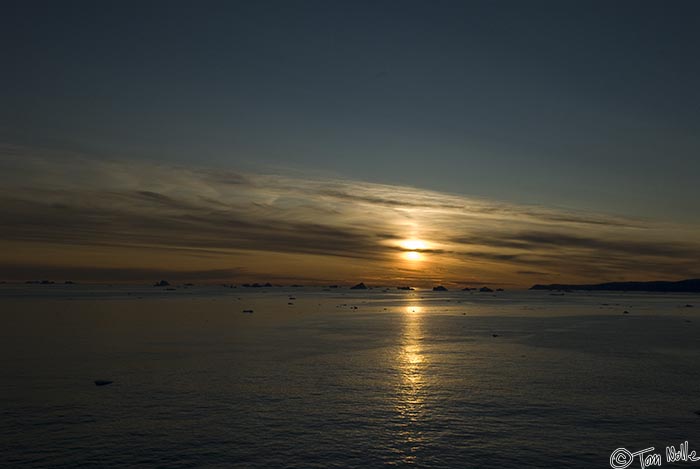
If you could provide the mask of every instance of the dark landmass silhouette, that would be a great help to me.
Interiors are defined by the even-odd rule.
[[[363,290],[367,289],[367,286],[362,282],[358,284],[350,288],[350,289],[355,290]]]
[[[490,288],[485,286],[479,289],[480,292],[492,292],[494,291]]]
[[[688,279],[680,281],[659,281],[637,282],[612,282],[596,284],[585,284],[581,285],[571,284],[556,284],[542,285],[538,284],[531,287],[530,290],[574,290],[597,291],[633,291],[656,292],[700,292],[700,279]]]
[[[447,291],[449,290],[445,287],[441,285],[439,286],[437,286],[433,287],[433,291]]]

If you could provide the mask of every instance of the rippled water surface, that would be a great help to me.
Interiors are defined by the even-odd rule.
[[[700,297],[691,295],[580,293],[555,296],[539,292],[485,294],[464,292],[292,289],[235,289],[197,287],[169,292],[152,288],[2,285],[0,291],[0,464],[9,467],[365,467],[609,467],[610,452],[621,446],[633,451],[654,446],[659,452],[685,441],[700,449],[700,363]],[[693,467],[699,463],[684,462],[674,466],[664,461],[663,467]],[[110,386],[94,386],[95,378],[115,381]]]

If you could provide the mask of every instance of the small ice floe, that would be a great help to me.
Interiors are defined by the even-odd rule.
[[[113,383],[113,381],[109,380],[98,379],[94,381],[94,382],[96,386],[103,386],[108,385]]]
[[[242,313],[249,314],[251,314],[255,312],[251,309],[246,309],[242,311]]]

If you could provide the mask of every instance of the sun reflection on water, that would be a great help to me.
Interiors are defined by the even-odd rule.
[[[397,364],[400,378],[397,387],[397,394],[395,406],[400,424],[400,430],[397,443],[403,448],[402,452],[401,461],[405,463],[415,463],[416,453],[423,445],[425,440],[421,426],[425,412],[426,385],[425,370],[427,362],[423,352],[423,335],[422,330],[423,314],[423,307],[416,305],[409,305],[404,308],[401,342],[397,358]]]
[[[418,314],[423,313],[423,309],[421,306],[411,305],[410,306],[406,306],[404,309],[405,313],[414,314]]]

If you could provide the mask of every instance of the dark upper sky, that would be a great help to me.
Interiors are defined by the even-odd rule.
[[[354,179],[403,184],[500,200],[593,209],[638,216],[700,221],[695,205],[699,197],[700,155],[700,2],[581,1],[491,1],[477,2],[419,1],[79,2],[22,2],[3,2],[1,17],[0,136],[4,142],[85,152],[96,157],[121,157],[235,168],[319,170]]]

